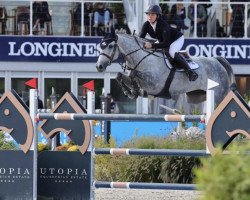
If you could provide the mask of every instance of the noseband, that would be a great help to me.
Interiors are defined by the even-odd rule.
[[[115,38],[102,39],[101,44],[100,46],[102,50],[108,47],[109,44],[114,41],[115,42],[113,50],[110,57],[109,55],[108,54],[101,52],[100,55],[102,55],[108,58],[109,60],[108,65],[111,65],[113,61],[116,50],[118,45],[117,44],[117,37]]]

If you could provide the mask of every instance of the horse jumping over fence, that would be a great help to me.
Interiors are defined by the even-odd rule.
[[[98,72],[104,72],[111,63],[121,57],[125,60],[126,65],[121,67],[130,71],[128,76],[119,72],[116,78],[125,95],[132,99],[135,99],[139,96],[152,96],[176,100],[178,99],[179,95],[186,94],[187,102],[197,104],[206,100],[207,80],[210,79],[220,84],[214,89],[215,93],[215,102],[216,104],[220,103],[230,90],[230,85],[235,82],[234,74],[230,65],[227,60],[221,57],[212,58],[202,57],[195,57],[190,61],[197,66],[200,66],[195,70],[199,77],[196,81],[190,82],[184,71],[178,70],[171,70],[171,68],[175,69],[162,51],[144,49],[143,46],[146,40],[133,35],[130,35],[122,33],[109,33],[103,38],[100,45],[101,47],[101,51],[96,65]],[[174,78],[171,72],[175,73]],[[174,79],[168,78],[172,76]]]

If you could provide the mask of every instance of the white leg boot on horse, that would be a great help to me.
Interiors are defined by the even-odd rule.
[[[193,70],[190,67],[186,61],[183,57],[182,55],[181,55],[177,52],[176,51],[174,59],[178,62],[179,65],[180,63],[180,67],[184,69],[187,74],[190,81],[194,81],[198,78],[198,74]]]

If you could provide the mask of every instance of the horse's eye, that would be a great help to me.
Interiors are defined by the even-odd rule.
[[[115,45],[109,45],[109,49],[112,49],[114,46]]]

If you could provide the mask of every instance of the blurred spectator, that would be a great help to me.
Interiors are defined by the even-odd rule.
[[[93,9],[93,3],[92,3],[86,2],[88,3],[84,3],[84,24],[85,26],[89,26],[90,24],[90,15],[88,14],[92,13]],[[73,15],[74,15],[74,23],[77,25],[81,26],[81,3],[77,3],[76,8]]]
[[[15,11],[16,21],[16,30],[15,30],[17,34],[24,35],[25,35],[29,34],[29,30],[30,14],[30,8],[27,6],[18,6]]]
[[[84,3],[84,17],[85,35],[90,35],[92,31],[91,32],[92,27],[90,27],[92,23],[93,25],[93,18],[92,14],[93,10],[93,3],[87,2],[88,3]]]
[[[171,11],[171,21],[172,23],[170,24],[174,24],[178,30],[183,31],[181,30],[186,30],[189,28],[185,25],[184,21],[186,17],[186,11],[184,6],[183,3],[180,3],[184,0],[177,0],[177,3],[172,6]]]
[[[104,3],[97,3],[95,4],[94,13],[94,23],[93,27],[96,28],[100,25],[104,25],[106,29],[107,28],[110,27],[110,22],[111,14],[110,10],[105,7]]]
[[[199,4],[204,7],[206,13],[206,17],[207,16],[205,21],[203,22],[204,24],[203,28],[203,32],[204,36],[207,36],[207,25],[208,15],[209,17],[208,12],[208,8],[209,8],[213,5],[211,4]],[[200,2],[210,2],[210,0],[197,0]]]
[[[93,3],[89,3],[88,1],[88,3],[84,3],[84,25],[86,26],[90,26],[90,18],[92,22],[92,20],[90,15],[93,11]]]
[[[131,32],[128,26],[125,12],[123,4],[112,3],[108,5],[113,9],[111,10],[114,10],[115,11],[113,20],[113,26],[115,30],[118,30],[126,32],[127,34],[131,34]]]
[[[38,30],[40,25],[41,32],[42,31],[44,31],[44,22],[48,22],[51,21],[51,16],[49,12],[48,3],[45,1],[34,1],[33,6],[33,21],[34,23],[33,30]]]
[[[205,26],[204,22],[206,21],[207,17],[206,12],[204,6],[202,6],[199,4],[197,4],[197,17],[196,21],[197,25],[197,36],[200,37],[206,37],[204,30],[205,29],[204,26]],[[194,30],[194,21],[195,7],[195,3],[194,3],[188,6],[188,17],[191,21],[191,32],[195,31]],[[192,2],[197,2],[197,0],[192,0]]]
[[[18,6],[16,10],[16,30],[18,34],[25,35],[29,33],[29,25],[30,15],[30,11],[29,7],[25,6]]]
[[[90,22],[90,20],[92,24],[93,23],[92,20],[93,19],[91,14],[93,10],[93,3],[88,2],[84,3],[84,26],[86,26],[84,30],[85,30],[85,35],[90,35],[89,30]],[[74,31],[73,35],[78,35],[80,34],[81,20],[82,22],[81,11],[81,3],[77,3],[76,6],[73,11],[73,25]]]
[[[245,7],[244,4],[231,4],[232,12],[231,24],[231,28],[230,35],[237,38],[239,37],[243,37],[244,35],[244,11]],[[246,0],[230,0],[230,2],[246,2]]]
[[[160,3],[160,6],[162,10],[162,18],[170,24],[171,17],[169,9],[169,5],[166,3],[162,4],[164,3]],[[162,2],[166,2],[170,0],[165,0]]]
[[[206,12],[207,17],[208,15],[208,8],[212,7],[212,4],[211,4],[201,3],[203,4],[199,4],[203,6]],[[212,2],[209,0],[197,0],[200,2]]]
[[[227,34],[225,33],[223,28],[220,24],[219,20],[217,18],[216,23],[216,36],[219,37],[227,37]]]
[[[38,105],[37,104],[38,108],[39,109],[43,109],[44,108],[42,100],[38,97],[37,96],[38,103],[37,101]],[[26,104],[29,108],[29,100],[28,101],[27,99]]]
[[[25,6],[21,6],[17,7],[16,13],[18,15],[16,16],[17,18],[17,23],[22,22],[29,22],[30,16],[29,18],[29,14],[30,10],[29,12],[29,7]]]
[[[77,3],[73,11],[73,21],[74,25],[82,26],[81,25],[81,3]]]
[[[7,12],[5,7],[0,7],[0,24],[1,22],[0,26],[1,24],[0,30],[0,34],[6,34],[6,26],[7,16]]]

